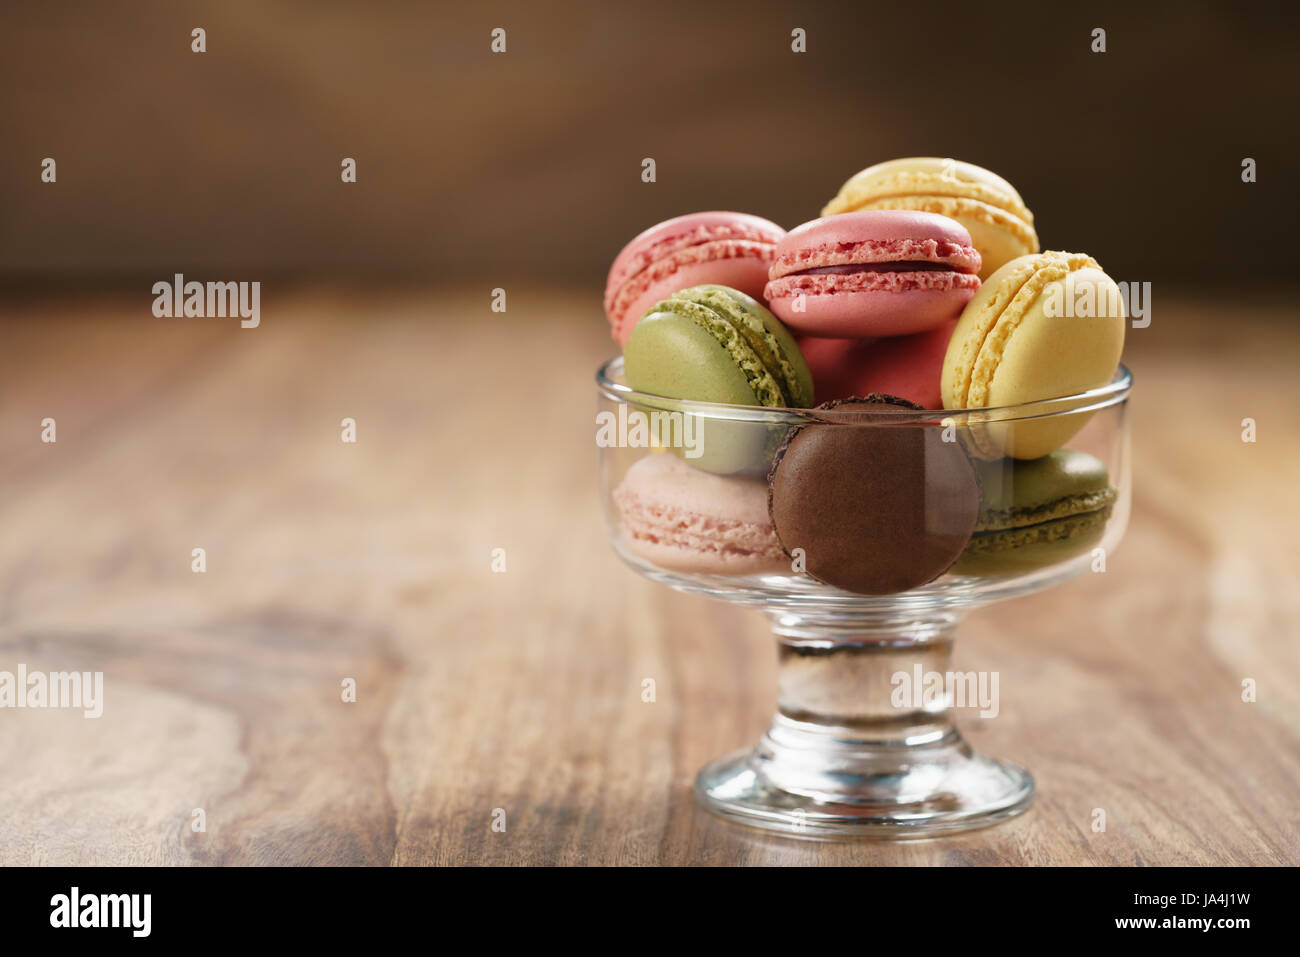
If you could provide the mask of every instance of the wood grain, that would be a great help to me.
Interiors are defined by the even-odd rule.
[[[774,708],[774,650],[759,615],[651,585],[623,567],[607,546],[596,499],[592,373],[610,351],[593,291],[512,290],[510,313],[491,314],[487,294],[307,289],[279,295],[255,331],[225,320],[154,320],[146,298],[6,302],[0,369],[0,668],[104,671],[105,712],[97,721],[58,710],[0,710],[0,864],[271,864],[1300,864],[1300,593],[1294,588],[1300,508],[1292,488],[1300,463],[1293,366],[1300,332],[1282,306],[1232,307],[1170,302],[1130,337],[1136,490],[1130,531],[1107,572],[970,615],[957,645],[956,666],[1001,671],[1001,718],[962,723],[977,748],[1024,762],[1038,778],[1038,803],[1028,815],[986,831],[916,843],[807,844],[722,823],[694,806],[690,780],[705,760],[754,742]],[[40,420],[57,418],[58,443],[40,443]],[[358,443],[340,442],[340,419],[357,420]],[[207,549],[207,573],[190,572],[191,548]],[[642,678],[656,678],[657,702],[640,702]],[[1241,442],[1242,418],[1257,420],[1258,442]],[[1240,700],[1245,677],[1258,681],[1258,703]],[[492,572],[492,548],[506,549],[506,573]],[[1089,828],[1096,807],[1108,812],[1106,833]],[[357,702],[341,701],[343,679],[356,679]],[[206,832],[191,831],[193,809],[205,809]],[[506,811],[505,833],[490,830],[495,808]]]

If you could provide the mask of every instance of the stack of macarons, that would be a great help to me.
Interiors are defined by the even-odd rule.
[[[1087,420],[1087,415],[1049,416],[970,427],[959,444],[937,443],[940,415],[917,417],[917,411],[995,408],[1070,395],[1109,383],[1119,362],[1126,322],[1117,286],[1090,256],[1040,250],[1032,214],[1007,180],[969,163],[916,157],[878,164],[852,176],[816,218],[789,231],[752,214],[716,211],[676,217],[642,232],[618,254],[609,272],[604,305],[614,339],[624,348],[626,383],[638,392],[676,399],[758,407],[837,410],[794,429],[708,422],[711,434],[697,458],[653,454],[634,464],[615,493],[629,548],[660,567],[703,574],[789,573],[794,557],[799,571],[827,584],[864,594],[895,594],[946,574],[1008,574],[1056,561],[1096,540],[1116,497],[1100,461],[1062,447]],[[1094,305],[1077,316],[1058,307],[1082,298]],[[846,419],[871,427],[841,428]]]
[[[910,210],[862,210],[821,218],[795,228],[777,244],[764,295],[774,312],[799,335],[814,378],[817,401],[822,402],[879,392],[893,394],[927,408],[938,407],[940,371],[947,342],[962,310],[981,285],[978,275],[982,259],[965,227],[954,220],[931,212]]]

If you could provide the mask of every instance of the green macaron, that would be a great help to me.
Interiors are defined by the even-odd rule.
[[[624,349],[626,382],[637,391],[671,398],[733,405],[808,408],[813,402],[813,382],[807,363],[789,331],[759,302],[736,290],[716,284],[685,288],[653,306],[633,329]],[[785,430],[747,421],[699,417],[703,435],[703,454],[691,464],[715,472],[764,472]]]
[[[984,576],[1014,574],[1040,568],[1079,554],[1095,546],[1101,539],[1117,496],[1104,464],[1085,452],[1063,449],[1034,460],[999,459],[977,463],[983,491],[980,514],[970,542],[951,572],[957,574]]]

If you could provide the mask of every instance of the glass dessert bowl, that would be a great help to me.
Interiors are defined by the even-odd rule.
[[[1079,394],[1003,408],[935,412],[851,401],[833,408],[781,409],[693,402],[634,392],[623,381],[623,360],[616,357],[599,370],[597,427],[603,507],[611,543],[627,564],[656,583],[757,608],[768,616],[778,647],[778,710],[767,733],[753,749],[717,759],[699,771],[694,791],[705,808],[733,820],[806,838],[922,836],[988,825],[1025,811],[1033,801],[1034,780],[1020,765],[975,753],[953,724],[954,704],[969,704],[980,675],[953,676],[949,665],[956,626],[968,610],[1056,585],[1089,570],[1100,571],[1125,531],[1130,501],[1127,401],[1133,379],[1123,366],[1108,385]]]

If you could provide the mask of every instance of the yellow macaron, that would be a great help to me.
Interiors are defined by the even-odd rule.
[[[1118,286],[1089,255],[1049,251],[1013,259],[988,278],[965,308],[955,328],[945,356],[940,385],[944,409],[998,408],[1077,394],[1110,383],[1118,366],[1128,320]],[[1058,449],[1087,423],[1089,413],[1059,414],[998,425],[995,421],[969,432],[974,452],[983,459],[1007,455],[1020,459],[1034,459]],[[1068,404],[1051,410],[1068,413]]]
[[[974,164],[943,158],[919,157],[893,160],[872,166],[851,177],[822,211],[823,216],[870,209],[900,209],[919,210],[947,216],[965,226],[983,260],[979,276],[983,280],[1011,259],[1040,250],[1033,223],[1033,216],[1013,186],[1003,178]]]

